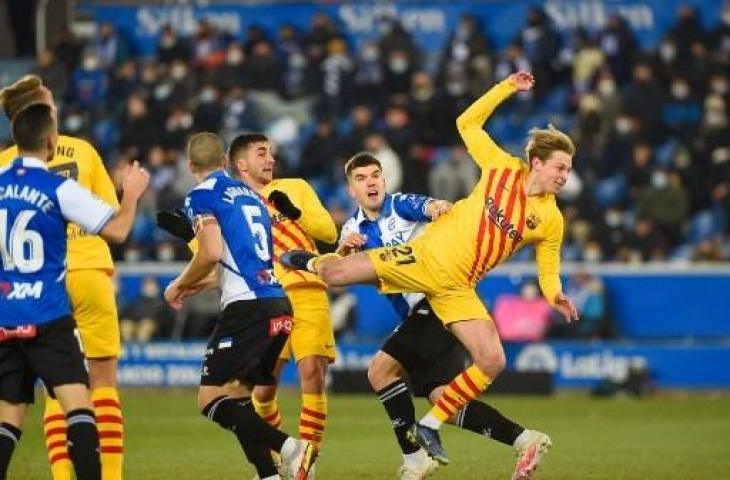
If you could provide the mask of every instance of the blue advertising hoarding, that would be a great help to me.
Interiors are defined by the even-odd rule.
[[[552,372],[556,388],[591,388],[604,379],[624,380],[631,366],[646,366],[658,388],[697,389],[730,389],[730,343],[686,343],[677,342],[655,343],[620,342],[547,342],[522,345],[506,345],[507,368],[520,372],[543,371]],[[126,344],[119,366],[119,382],[125,386],[198,386],[201,360],[205,350],[205,342],[153,342],[145,344]],[[340,344],[338,348],[338,360],[331,368],[361,371],[364,377],[368,363],[378,348],[378,344]],[[294,364],[290,362],[283,373],[282,384],[296,386],[296,370]]]
[[[280,25],[288,23],[306,31],[314,14],[321,12],[329,14],[355,44],[377,37],[383,27],[383,18],[397,18],[412,35],[417,44],[431,55],[440,50],[462,14],[471,13],[479,19],[496,48],[502,48],[511,42],[525,25],[528,9],[533,5],[541,5],[559,32],[568,32],[579,26],[592,31],[602,28],[611,15],[619,13],[626,19],[642,45],[646,47],[656,46],[665,31],[674,23],[678,6],[687,4],[694,5],[706,25],[711,26],[717,22],[722,4],[720,0],[690,1],[674,0],[550,0],[539,2],[523,0],[453,1],[403,1],[362,1],[296,2],[284,2],[276,4],[221,2],[179,5],[153,6],[107,5],[99,1],[79,2],[79,10],[100,22],[109,22],[115,25],[131,43],[136,52],[146,55],[154,54],[161,28],[169,23],[185,36],[195,32],[197,21],[204,18],[223,32],[235,38],[241,38],[250,25],[263,26],[272,36]]]

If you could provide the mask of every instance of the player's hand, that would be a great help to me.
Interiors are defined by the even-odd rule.
[[[346,256],[351,254],[360,250],[367,240],[367,237],[359,233],[350,233],[342,239],[336,251],[336,253],[342,256]]]
[[[140,166],[138,161],[135,161],[125,169],[122,183],[122,187],[124,195],[131,199],[136,201],[142,196],[148,185],[150,177],[149,173],[144,168]]]
[[[534,86],[535,82],[534,76],[530,73],[525,71],[520,71],[511,75],[507,78],[514,83],[518,91],[527,91],[531,90]]]
[[[563,293],[561,292],[556,295],[554,308],[564,317],[566,322],[568,323],[579,320],[578,312],[576,307],[573,301]]]
[[[183,291],[177,286],[177,282],[173,280],[167,287],[164,292],[164,297],[167,302],[174,310],[178,310],[182,307],[182,303],[185,296]]]
[[[181,208],[177,208],[173,211],[167,210],[161,210],[157,212],[156,219],[157,226],[174,236],[188,243],[195,237],[195,234],[190,221]]]
[[[453,206],[451,202],[444,200],[433,200],[427,204],[426,208],[426,212],[433,222],[441,216],[449,212]]]
[[[295,206],[284,192],[278,190],[274,190],[268,195],[268,200],[273,203],[274,207],[280,212],[290,219],[295,220],[299,219],[302,213],[300,209]]]

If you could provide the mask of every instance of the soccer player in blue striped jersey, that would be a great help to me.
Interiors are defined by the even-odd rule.
[[[269,451],[280,452],[285,475],[301,480],[306,479],[318,453],[311,442],[294,439],[270,425],[256,413],[251,402],[252,385],[274,385],[273,369],[292,328],[292,311],[290,303],[273,272],[271,224],[267,209],[257,192],[225,171],[227,160],[221,139],[213,133],[198,133],[190,139],[187,149],[190,169],[199,182],[186,197],[185,207],[198,241],[198,248],[188,266],[166,289],[165,297],[173,307],[179,308],[185,298],[213,285],[221,285],[221,316],[209,340],[202,366],[198,405],[203,414],[224,428],[234,432],[247,458],[254,466],[260,479],[271,480],[280,478]]]
[[[416,422],[414,406],[409,389],[417,396],[427,397],[432,404],[438,400],[444,388],[456,374],[463,370],[468,358],[467,351],[436,316],[422,293],[387,294],[394,308],[403,322],[396,328],[373,358],[368,370],[369,381],[387,412],[403,454],[403,463],[400,468],[400,480],[416,480],[425,478],[437,468],[438,462],[428,456],[420,446],[408,440],[407,431]],[[427,224],[450,210],[451,203],[422,195],[398,193],[391,195],[385,193],[385,181],[379,161],[372,154],[360,153],[349,160],[345,168],[350,194],[360,206],[354,215],[343,224],[338,253],[345,255],[357,250],[366,250],[387,246],[396,247],[417,237]],[[517,448],[534,435],[531,430],[527,430],[505,417],[497,410],[483,402],[472,400],[449,419],[449,423]]]
[[[101,480],[101,472],[98,431],[88,386],[88,378],[79,344],[74,335],[75,325],[65,284],[67,240],[67,224],[72,222],[88,232],[116,242],[124,241],[132,226],[138,200],[148,184],[149,175],[135,163],[127,172],[123,181],[124,194],[119,211],[94,196],[75,181],[48,171],[47,163],[54,155],[58,138],[55,109],[46,104],[33,104],[18,112],[12,119],[13,137],[18,146],[18,158],[0,171],[0,478],[5,478],[12,453],[21,433],[21,427],[29,404],[34,402],[34,383],[39,377],[51,395],[58,399],[67,421],[68,452],[78,480]]]

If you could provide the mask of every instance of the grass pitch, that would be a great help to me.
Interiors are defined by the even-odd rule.
[[[730,395],[665,395],[650,399],[593,399],[577,394],[546,397],[484,396],[510,418],[551,434],[554,445],[536,475],[536,479],[687,479],[730,478]],[[125,478],[129,480],[188,480],[251,479],[255,472],[246,462],[233,436],[205,419],[195,410],[195,390],[129,389],[123,392],[126,429]],[[394,479],[400,462],[400,453],[384,412],[375,396],[331,395],[325,445],[317,467],[317,479],[322,480],[358,479]],[[441,437],[453,463],[437,472],[433,478],[446,480],[509,479],[514,461],[511,448],[472,433],[445,426]],[[50,479],[42,437],[40,405],[35,405],[26,424],[23,437],[11,463],[9,480]],[[285,430],[296,434],[299,403],[297,391],[285,391],[280,395]],[[417,403],[418,414],[426,410],[425,403]]]

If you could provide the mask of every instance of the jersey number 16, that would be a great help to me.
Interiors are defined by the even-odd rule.
[[[8,209],[0,209],[0,253],[4,270],[10,271],[16,268],[20,273],[33,273],[41,269],[44,263],[43,239],[39,232],[26,228],[36,212],[32,210],[23,210],[19,212],[8,232]]]

